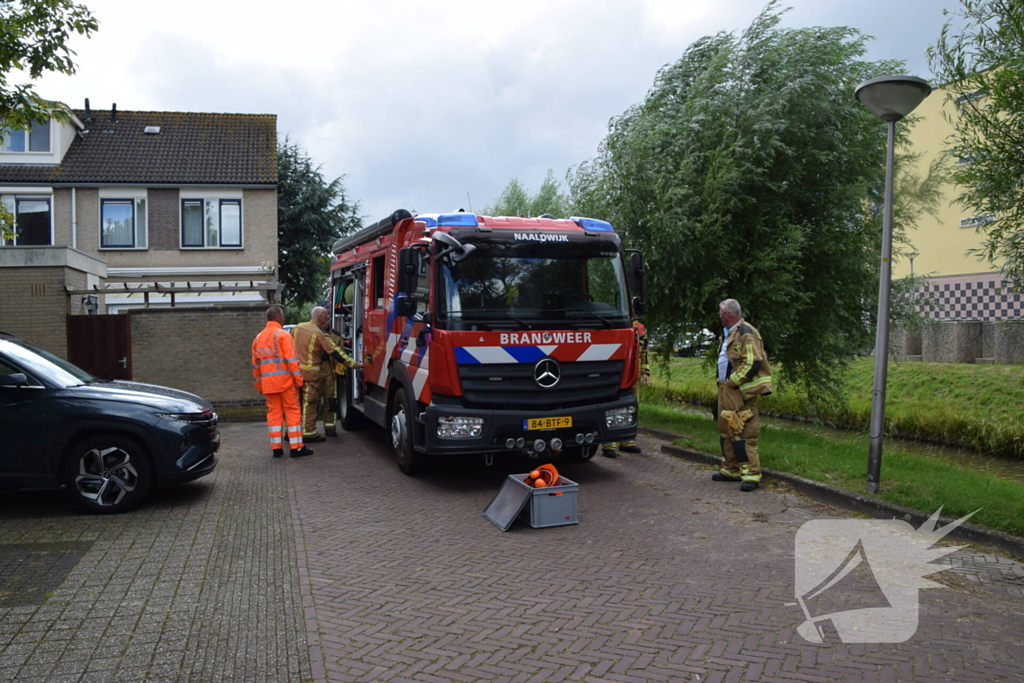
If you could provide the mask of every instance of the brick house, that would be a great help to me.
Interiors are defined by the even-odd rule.
[[[139,337],[158,309],[261,310],[277,291],[277,139],[275,115],[131,111],[90,109],[87,99],[85,109],[74,110],[70,123],[39,122],[29,131],[0,131],[0,199],[16,219],[16,238],[0,243],[0,327],[68,358],[68,330],[74,316],[89,313],[131,313]],[[215,333],[218,315],[199,315]],[[247,322],[239,337],[250,337]],[[136,379],[156,380],[138,373]]]
[[[43,122],[28,131],[7,132],[0,148],[0,197],[16,218],[18,235],[12,245],[69,247],[106,263],[106,276],[88,278],[97,288],[99,311],[117,312],[132,307],[171,305],[172,291],[219,283],[223,292],[175,292],[175,305],[266,300],[257,292],[226,291],[226,287],[273,280],[277,265],[276,146],[276,115],[120,111],[88,109],[76,110],[70,123]]]

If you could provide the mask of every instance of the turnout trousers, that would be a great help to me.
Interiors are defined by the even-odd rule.
[[[759,410],[757,404],[757,395],[745,400],[739,389],[730,387],[725,382],[718,382],[718,424],[721,446],[724,459],[720,471],[723,476],[736,480],[760,482],[761,472],[758,451],[758,441],[760,433]]]
[[[304,384],[302,390],[302,419],[303,437],[310,438],[319,436],[316,424],[321,401],[325,402],[323,410],[325,429],[335,429],[335,417],[328,404],[328,399],[334,396],[333,389],[335,373],[329,367],[316,373],[304,371],[303,376]]]
[[[298,392],[294,387],[281,392],[266,394],[268,432],[271,446],[274,450],[283,449],[284,434],[286,429],[288,444],[292,450],[298,450],[303,448],[301,417],[298,401]]]

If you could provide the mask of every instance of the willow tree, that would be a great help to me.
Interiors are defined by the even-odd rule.
[[[836,393],[847,358],[871,346],[871,314],[877,301],[886,128],[852,96],[858,83],[888,72],[902,72],[900,62],[864,62],[866,36],[846,27],[783,28],[773,2],[741,34],[721,33],[698,40],[676,62],[661,69],[644,101],[613,120],[597,157],[579,166],[569,176],[575,212],[611,219],[629,245],[644,250],[649,269],[649,327],[668,338],[686,333],[685,326],[718,328],[718,303],[728,296],[739,300],[788,379],[800,382],[815,398]]]

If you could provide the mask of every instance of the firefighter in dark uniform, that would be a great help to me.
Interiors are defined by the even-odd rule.
[[[772,390],[770,369],[759,332],[743,319],[740,304],[734,299],[727,299],[720,303],[720,316],[725,330],[719,346],[717,416],[721,445],[724,459],[719,471],[711,476],[714,481],[741,481],[741,491],[752,491],[758,487],[761,477],[758,450],[760,430],[758,396],[770,394]]]

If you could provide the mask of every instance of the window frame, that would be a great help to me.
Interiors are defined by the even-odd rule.
[[[149,249],[148,230],[149,222],[148,209],[149,211],[148,190],[129,190],[111,191],[100,192],[98,211],[98,250],[103,251],[144,251]],[[104,222],[104,206],[108,203],[130,203],[132,210],[132,245],[105,245],[103,228]],[[140,201],[144,204],[140,210]],[[140,227],[140,215],[142,219]]]
[[[179,249],[184,250],[233,250],[244,249],[244,219],[243,196],[220,196],[216,193],[192,193],[186,194],[182,193],[179,200]],[[186,206],[197,205],[202,208],[201,244],[191,243],[186,243],[185,220]],[[227,205],[237,207],[237,242],[224,244],[224,210]],[[216,227],[217,245],[210,245],[209,240],[211,227],[207,222],[208,211],[207,207],[212,203],[216,203]]]
[[[21,234],[18,230],[18,203],[24,201],[45,201],[48,206],[48,243],[44,245],[20,245],[24,246],[53,246],[55,242],[54,225],[54,203],[52,194],[34,194],[6,192],[1,192],[0,199],[12,214],[15,220],[14,226],[15,232],[14,238],[0,240],[0,247],[9,246],[19,246],[18,238]]]
[[[52,154],[54,145],[53,142],[53,127],[50,120],[43,122],[35,121],[32,128],[26,130],[18,128],[16,129],[6,129],[0,130],[0,154],[22,155],[23,154]],[[31,149],[31,143],[32,133],[35,128],[44,125],[48,128],[46,137],[47,145],[46,150]],[[25,141],[23,142],[25,149],[21,150],[12,150],[6,149],[7,143],[15,134],[21,135]]]

